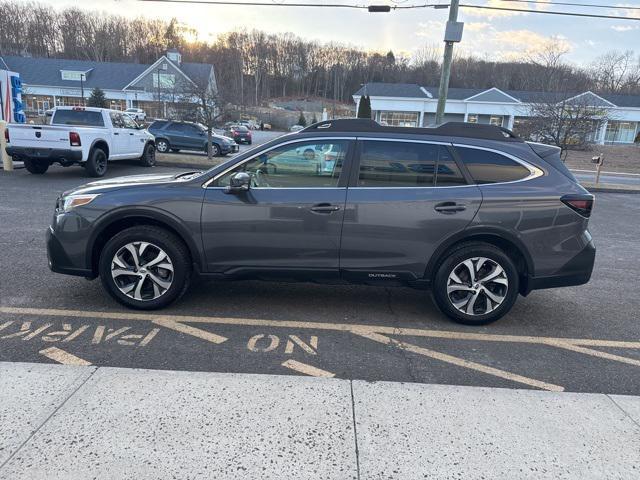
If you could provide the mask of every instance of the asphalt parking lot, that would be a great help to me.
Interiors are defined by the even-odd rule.
[[[591,228],[598,250],[593,280],[585,286],[535,292],[519,300],[510,314],[494,324],[480,328],[456,326],[437,311],[426,292],[402,288],[253,282],[197,282],[180,302],[163,311],[142,313],[124,309],[104,293],[99,282],[54,274],[47,267],[44,234],[52,215],[55,198],[60,192],[87,181],[81,168],[52,167],[45,176],[33,176],[22,170],[0,173],[0,361],[87,364],[106,366],[179,370],[332,376],[340,378],[627,394],[640,394],[640,302],[636,272],[640,271],[640,195],[598,193]],[[115,163],[110,167],[109,177],[150,172],[133,164]],[[177,171],[156,166],[154,172]]]

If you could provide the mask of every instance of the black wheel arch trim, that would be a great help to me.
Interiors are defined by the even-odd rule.
[[[171,213],[151,207],[140,206],[135,208],[125,207],[119,208],[112,210],[101,217],[95,223],[88,241],[85,256],[86,265],[92,270],[94,269],[94,248],[99,237],[107,228],[117,222],[132,218],[138,218],[151,220],[155,224],[164,225],[177,233],[181,240],[183,240],[189,250],[193,264],[198,266],[198,270],[202,270],[204,266],[202,262],[203,254],[200,248],[190,233],[188,228],[184,225],[180,219]]]
[[[479,237],[486,236],[494,237],[500,240],[509,242],[517,248],[521,254],[526,264],[528,275],[535,271],[533,260],[526,246],[514,233],[506,229],[495,226],[471,226],[452,235],[442,242],[428,261],[424,277],[426,279],[431,279],[438,265],[447,251],[456,244],[465,241],[471,241],[475,240]]]
[[[96,147],[98,143],[103,144],[106,148],[105,154],[107,155],[107,160],[109,157],[109,146],[108,142],[104,139],[100,138],[94,140],[91,144],[89,151],[89,156]]]

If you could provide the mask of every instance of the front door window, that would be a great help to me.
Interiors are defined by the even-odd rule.
[[[252,188],[325,188],[337,187],[339,178],[347,151],[348,141],[343,140],[301,142],[282,146],[263,153],[241,165],[217,180],[217,186],[228,186],[231,176],[237,172],[242,171],[249,173],[252,178]]]

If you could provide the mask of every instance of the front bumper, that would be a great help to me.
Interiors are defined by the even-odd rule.
[[[523,294],[528,294],[531,290],[581,285],[586,283],[590,280],[595,260],[596,249],[592,240],[582,250],[555,273],[549,276],[539,277],[528,276]]]
[[[223,144],[221,146],[221,153],[223,154],[236,153],[239,151],[239,145],[236,143],[234,144],[227,145]]]
[[[91,269],[83,268],[73,261],[70,255],[56,236],[52,227],[49,227],[46,232],[46,239],[48,263],[50,270],[56,273],[94,278],[96,276]]]
[[[6,149],[7,154],[17,159],[44,160],[50,162],[63,161],[71,161],[80,162],[82,159],[82,150],[61,149],[39,148],[17,147],[7,146]]]

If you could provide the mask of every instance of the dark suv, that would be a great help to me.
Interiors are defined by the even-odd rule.
[[[169,151],[177,152],[182,149],[187,150],[208,151],[208,139],[206,127],[198,123],[180,121],[162,120],[156,120],[148,127],[148,131],[154,135],[156,140],[156,149],[163,154]],[[213,134],[212,139],[212,153],[215,157],[237,152],[239,147],[233,139],[222,135]]]
[[[596,251],[587,227],[594,199],[564,166],[555,147],[524,142],[505,129],[487,125],[448,123],[436,128],[383,127],[373,121],[353,119],[323,122],[266,143],[206,172],[186,173],[171,176],[145,175],[91,183],[64,194],[59,200],[47,241],[51,270],[93,278],[100,276],[106,290],[119,302],[138,309],[158,309],[178,299],[195,276],[215,279],[262,278],[313,281],[347,281],[371,284],[401,284],[419,288],[430,287],[439,309],[458,322],[483,325],[509,312],[518,294],[526,295],[534,289],[584,284],[590,279]]]

